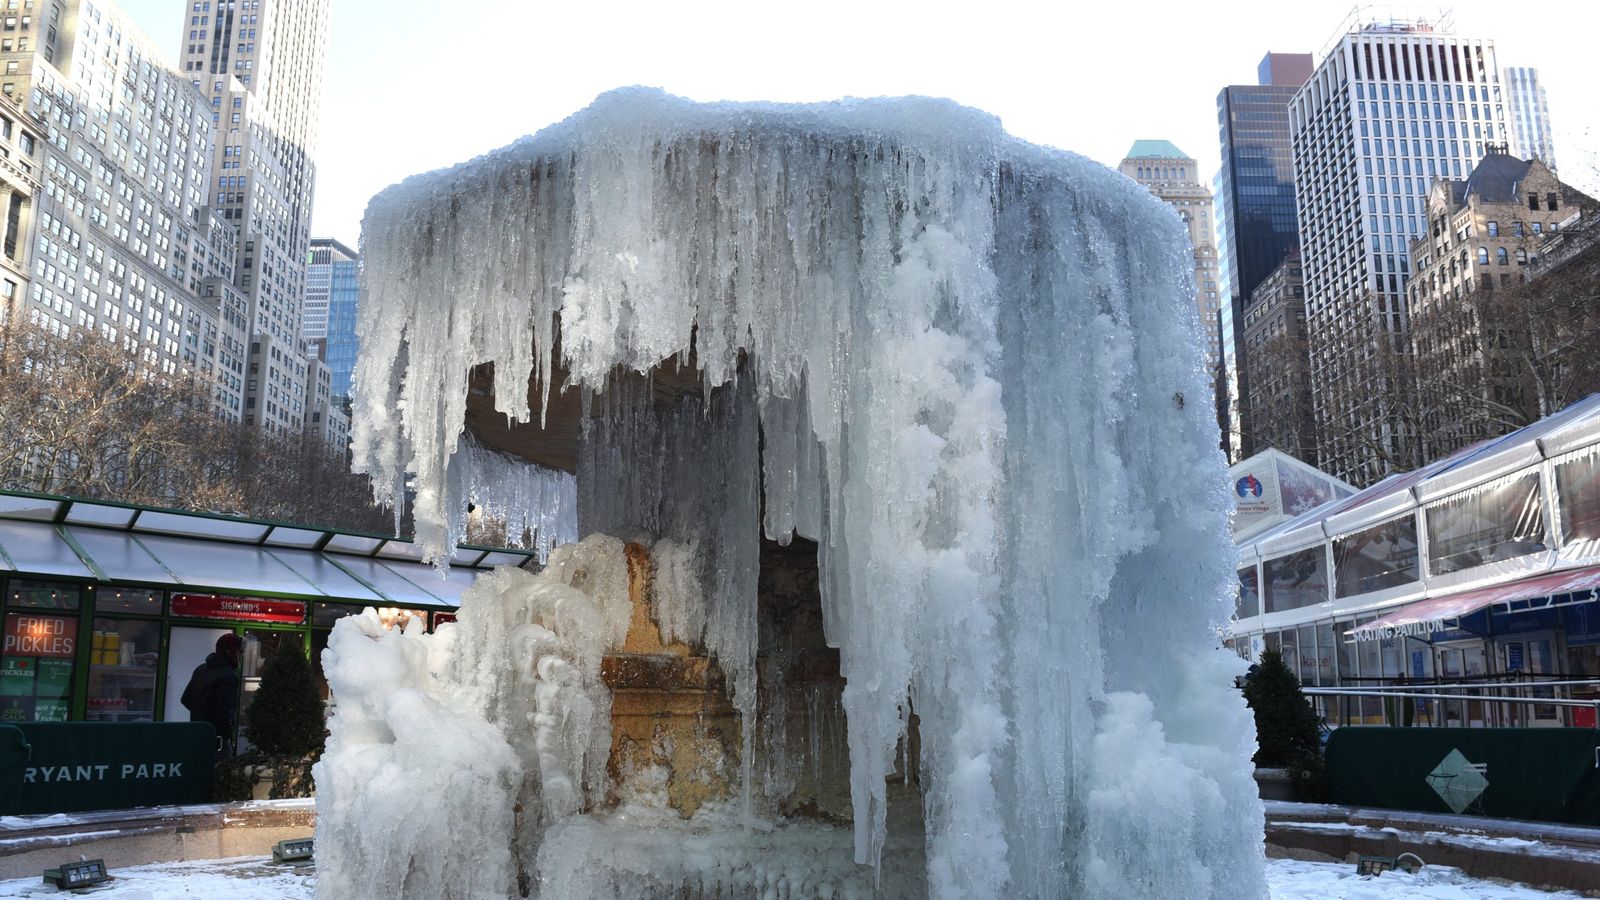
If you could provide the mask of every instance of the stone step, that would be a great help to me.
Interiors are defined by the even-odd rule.
[[[1353,862],[1361,855],[1394,857],[1407,852],[1415,854],[1427,864],[1456,867],[1472,877],[1504,879],[1549,889],[1565,889],[1600,897],[1600,828],[1476,817],[1314,804],[1267,801],[1266,840],[1275,855],[1311,858],[1322,857]]]

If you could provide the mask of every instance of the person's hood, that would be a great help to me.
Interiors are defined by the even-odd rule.
[[[233,662],[226,657],[216,652],[212,652],[206,657],[205,664],[212,667],[221,666],[229,668],[234,668]]]

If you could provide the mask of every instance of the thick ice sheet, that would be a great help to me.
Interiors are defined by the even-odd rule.
[[[580,390],[591,413],[578,457],[581,532],[643,526],[692,553],[677,568],[699,588],[673,618],[721,657],[738,704],[754,703],[740,683],[753,671],[755,525],[776,540],[798,533],[819,542],[827,639],[842,650],[857,862],[876,864],[886,840],[886,787],[913,712],[919,723],[930,892],[937,896],[1262,897],[1262,816],[1249,768],[1253,725],[1231,681],[1239,663],[1216,647],[1234,582],[1223,475],[1183,228],[1172,210],[1123,177],[1082,158],[1012,140],[990,116],[943,101],[907,98],[799,106],[693,103],[633,88],[606,95],[569,120],[463,166],[411,179],[374,198],[366,218],[354,457],[385,492],[416,475],[418,536],[439,551],[461,497],[452,491],[470,367],[493,362],[498,409],[519,420],[538,420],[525,388]],[[671,359],[698,367],[708,396],[662,410],[617,387],[612,375]],[[569,385],[549,382],[557,330]],[[743,487],[760,458],[760,496]]]

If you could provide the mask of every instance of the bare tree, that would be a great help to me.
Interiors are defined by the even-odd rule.
[[[1519,325],[1506,319],[1503,293],[1488,289],[1468,292],[1459,298],[1433,304],[1412,314],[1409,358],[1414,374],[1418,433],[1426,460],[1440,458],[1479,441],[1523,427],[1537,417],[1526,402],[1528,392],[1510,350],[1519,340]]]
[[[1258,452],[1267,448],[1276,448],[1312,465],[1318,464],[1314,417],[1312,405],[1308,341],[1296,331],[1290,330],[1275,335],[1249,350],[1248,359],[1250,391],[1249,402],[1249,426],[1254,450]]]
[[[315,437],[271,435],[258,429],[215,416],[209,384],[186,375],[170,376],[138,367],[121,347],[82,330],[59,336],[21,317],[0,331],[0,487],[247,516],[351,530],[392,531],[393,515],[372,505],[366,478],[350,474],[345,451],[328,447]]]
[[[1582,233],[1562,238],[1570,244],[1556,264],[1538,267],[1536,235],[1528,234],[1518,249],[1518,259],[1534,261],[1532,281],[1498,283],[1487,274],[1468,291],[1435,302],[1411,315],[1411,338],[1419,404],[1430,459],[1528,424],[1600,390],[1600,229],[1600,225],[1588,225]]]

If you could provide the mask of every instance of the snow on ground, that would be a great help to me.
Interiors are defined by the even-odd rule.
[[[1551,893],[1523,885],[1505,884],[1470,878],[1457,869],[1446,867],[1427,867],[1415,874],[1393,871],[1377,876],[1357,876],[1353,864],[1309,862],[1283,859],[1269,861],[1267,867],[1268,884],[1273,900],[1428,900],[1577,900],[1582,896],[1569,892]]]
[[[91,896],[124,900],[283,900],[312,900],[315,890],[315,869],[272,865],[266,856],[169,863],[112,869],[113,883],[65,895],[38,877],[0,881],[0,898]]]
[[[1452,868],[1429,867],[1414,875],[1391,871],[1377,877],[1357,877],[1351,864],[1307,862],[1281,859],[1267,861],[1268,882],[1273,900],[1580,900],[1578,893],[1547,893],[1527,886],[1502,884],[1473,879]],[[230,859],[158,864],[112,870],[117,879],[109,885],[84,891],[82,895],[123,900],[211,900],[314,900],[315,870],[271,865],[266,858]],[[0,898],[57,897],[62,895],[36,878],[0,881]]]

